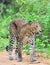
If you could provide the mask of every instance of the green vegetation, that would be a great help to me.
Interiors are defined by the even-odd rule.
[[[9,33],[8,28],[10,21],[14,18],[21,18],[27,22],[30,20],[37,21],[40,23],[42,30],[45,30],[41,33],[42,34],[36,37],[35,46],[35,51],[48,52],[49,54],[50,46],[50,0],[11,0],[8,2],[7,3],[8,0],[4,0],[4,2],[0,2],[0,50],[6,49],[5,48],[8,44],[9,40],[8,37]],[[27,51],[28,46],[26,45],[24,45],[23,49],[26,49],[24,50],[27,54],[28,50]]]

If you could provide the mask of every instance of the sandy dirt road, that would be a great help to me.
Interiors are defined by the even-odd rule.
[[[0,65],[50,65],[50,59],[40,57],[40,54],[39,53],[35,53],[35,55],[38,61],[40,61],[40,63],[34,64],[30,63],[30,60],[29,55],[24,54],[22,55],[23,59],[22,62],[17,62],[15,59],[11,61],[8,59],[8,56],[6,51],[0,51]]]

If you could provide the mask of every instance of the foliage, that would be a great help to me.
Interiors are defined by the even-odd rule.
[[[42,49],[42,48],[46,48],[50,49],[50,0],[13,0],[11,1],[13,2],[8,5],[6,5],[2,3],[0,3],[0,39],[2,39],[3,37],[3,39],[8,37],[6,36],[9,35],[8,27],[10,22],[13,18],[21,18],[27,22],[30,20],[36,21],[39,22],[43,31],[41,34],[42,35],[36,36],[35,44],[35,48]],[[4,44],[3,41],[1,41],[0,42],[0,50],[2,46],[3,43],[4,46],[3,47],[7,45],[7,44],[8,43]],[[27,49],[27,46],[24,45],[24,49]],[[28,52],[28,51],[29,50],[25,51]],[[6,42],[8,41],[4,41],[5,42]],[[5,40],[6,40],[7,39],[5,39]]]
[[[8,42],[9,42],[7,38],[1,38],[0,36],[0,50],[4,50],[8,44]]]
[[[28,44],[24,44],[22,48],[23,49],[23,53],[24,52],[27,54],[29,54],[29,45]]]

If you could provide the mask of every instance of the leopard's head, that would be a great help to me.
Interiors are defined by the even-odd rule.
[[[33,32],[33,33],[38,34],[40,34],[42,31],[39,23],[37,22],[30,21],[29,23],[31,28]]]

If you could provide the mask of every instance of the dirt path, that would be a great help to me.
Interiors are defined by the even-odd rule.
[[[10,61],[8,58],[7,53],[6,51],[2,51],[1,53],[0,51],[0,65],[50,65],[50,59],[40,57],[40,54],[39,53],[35,53],[36,57],[38,60],[39,61],[41,62],[37,64],[31,64],[29,59],[29,55],[23,54],[23,56],[22,54],[23,58],[22,62],[18,62],[15,60]]]

